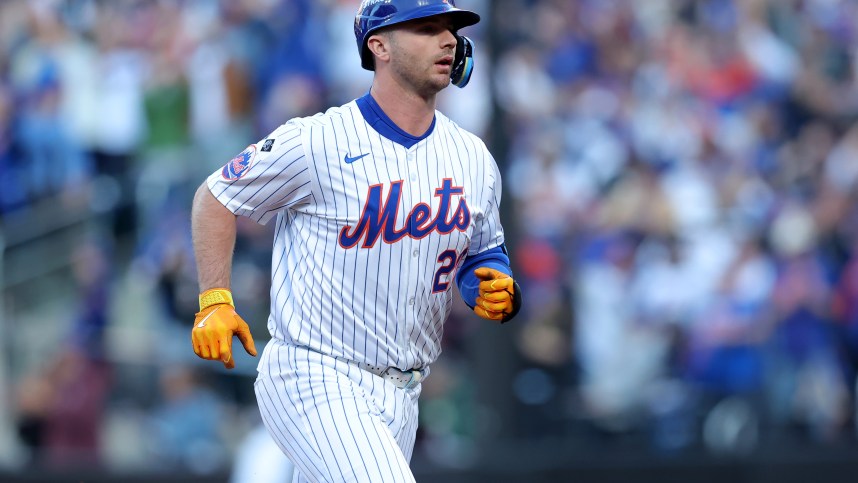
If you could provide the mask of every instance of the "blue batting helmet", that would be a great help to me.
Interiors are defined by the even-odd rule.
[[[367,39],[378,29],[416,19],[437,15],[449,15],[452,19],[456,29],[475,24],[480,21],[480,16],[473,12],[457,8],[454,0],[363,0],[355,17],[354,30],[363,69],[374,70],[374,62],[372,54],[367,48]]]

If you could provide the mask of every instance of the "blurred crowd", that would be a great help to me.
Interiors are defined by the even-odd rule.
[[[0,207],[7,242],[4,329],[4,356],[9,410],[0,415],[10,419],[14,445],[2,445],[4,465],[103,466],[206,473],[222,471],[230,467],[239,441],[259,421],[251,393],[255,361],[244,360],[242,374],[235,376],[196,360],[188,350],[188,327],[196,308],[196,279],[189,229],[190,202],[196,188],[208,174],[287,119],[323,110],[329,98],[350,99],[367,91],[372,76],[360,70],[350,29],[356,1],[266,0],[134,0],[115,2],[88,0],[0,1],[0,171],[4,177]],[[260,340],[268,340],[266,326],[271,230],[251,223],[241,223],[234,277],[239,306]],[[72,284],[28,307],[27,293],[47,291],[51,280],[65,276]],[[21,246],[56,238],[60,246],[32,252]],[[50,313],[45,307],[60,300],[73,305]],[[79,234],[68,251],[64,245],[67,232]],[[84,227],[76,233],[68,228],[73,222]],[[34,318],[40,330],[25,327]]]
[[[746,451],[764,440],[792,437],[816,442],[855,441],[856,371],[858,367],[858,61],[858,3],[838,0],[544,1],[509,0],[496,20],[503,43],[493,78],[509,144],[506,201],[518,225],[515,259],[527,294],[527,320],[518,344],[527,363],[520,375],[521,402],[530,418],[521,430],[569,431],[569,422],[581,417],[598,432],[640,434],[665,452],[704,443],[713,450]]]
[[[474,337],[484,326],[459,303],[445,330],[445,351],[424,387],[417,451],[442,465],[468,465],[481,438],[503,424],[519,439],[637,435],[649,447],[669,451],[702,445],[716,451],[748,451],[767,438],[790,436],[819,443],[854,439],[858,334],[858,4],[848,0],[461,0],[459,5],[479,12],[484,20],[466,33],[477,42],[477,71],[467,90],[447,89],[439,109],[487,141],[503,171],[508,244],[527,302],[512,332],[520,361],[507,384],[518,418],[500,423],[487,416],[465,373]],[[78,307],[47,325],[64,343],[10,369],[11,418],[22,453],[17,463],[92,464],[212,472],[229,467],[240,440],[259,423],[251,388],[256,363],[248,357],[233,374],[196,360],[187,339],[197,294],[189,227],[190,199],[203,178],[286,120],[346,102],[368,91],[372,75],[360,69],[352,28],[357,0],[18,0],[0,2],[0,203],[6,232],[46,204],[67,217],[92,215],[91,229],[68,261]],[[237,304],[258,340],[265,341],[272,228],[240,220],[233,279]],[[27,310],[15,305],[4,320],[13,327]],[[27,351],[27,340],[9,346],[8,356]]]

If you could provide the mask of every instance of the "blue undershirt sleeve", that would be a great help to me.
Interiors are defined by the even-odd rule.
[[[512,271],[510,267],[510,261],[505,246],[501,245],[472,256],[467,257],[460,268],[456,276],[456,284],[465,303],[472,308],[475,306],[479,291],[479,284],[481,280],[473,273],[476,268],[485,267],[494,269],[504,273],[512,277]]]

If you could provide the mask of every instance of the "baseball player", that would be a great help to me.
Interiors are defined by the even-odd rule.
[[[391,482],[415,481],[409,467],[416,431],[421,382],[440,353],[443,325],[451,310],[453,282],[478,316],[503,323],[514,317],[521,304],[521,292],[512,275],[499,216],[502,182],[495,162],[482,141],[435,110],[436,94],[451,83],[465,87],[473,69],[472,42],[457,31],[480,21],[477,13],[457,8],[453,0],[363,0],[353,24],[362,66],[374,72],[373,85],[365,96],[311,117],[292,119],[247,148],[208,178],[195,195],[192,214],[193,237],[201,292],[192,335],[195,354],[233,368],[232,337],[237,336],[249,354],[257,355],[249,328],[236,311],[230,289],[230,269],[238,215],[262,223],[276,220],[272,261],[271,312],[267,323],[271,338],[260,358],[255,388],[263,422],[278,445],[297,467],[293,481],[346,481]]]

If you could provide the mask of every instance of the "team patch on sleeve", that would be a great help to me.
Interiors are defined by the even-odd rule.
[[[222,177],[227,180],[232,181],[238,180],[246,174],[252,166],[256,156],[256,145],[249,145],[246,149],[236,156],[225,165],[222,170]]]

